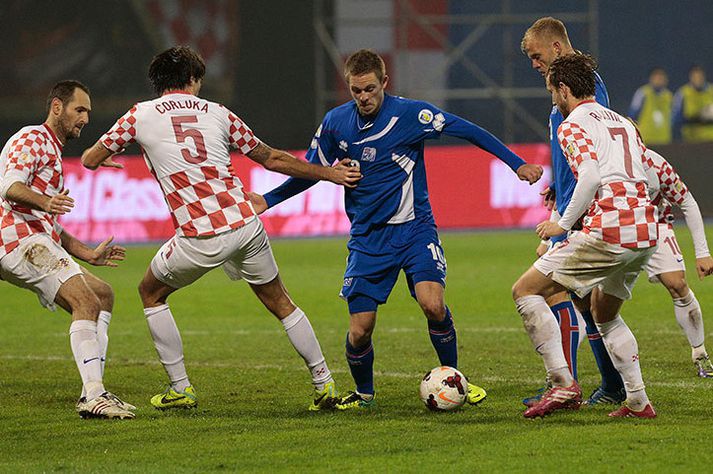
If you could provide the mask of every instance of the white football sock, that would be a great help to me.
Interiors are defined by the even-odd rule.
[[[614,366],[622,377],[627,395],[627,403],[632,410],[637,411],[644,409],[649,400],[646,393],[639,362],[638,346],[635,337],[619,314],[613,321],[602,323],[596,323],[597,327]]]
[[[97,338],[97,322],[88,320],[76,320],[71,323],[69,331],[71,348],[83,383],[83,391],[89,400],[93,399],[105,392],[102,380],[101,360],[99,345]]]
[[[315,389],[322,390],[325,384],[333,380],[324,358],[318,341],[311,325],[305,314],[300,308],[296,308],[292,313],[285,318],[281,320],[290,341],[296,350],[304,360],[310,370]]]
[[[524,326],[536,351],[541,355],[549,378],[555,386],[570,386],[574,380],[570,372],[562,347],[560,330],[558,324],[544,298],[538,295],[531,295],[519,298],[515,301],[517,309],[523,320]]]
[[[108,336],[108,329],[111,321],[112,315],[109,311],[100,311],[97,323],[97,337],[99,344],[101,358],[102,374],[103,377],[105,367],[108,344],[109,337]]]
[[[181,337],[174,319],[172,315],[168,303],[160,306],[151,308],[144,308],[144,312],[154,344],[160,360],[165,369],[173,388],[178,391],[183,391],[191,384],[185,369],[182,342]]]
[[[704,344],[704,327],[701,308],[693,292],[689,290],[689,292],[685,297],[673,299],[675,315],[677,321],[679,325],[684,332],[692,348],[698,348]],[[696,352],[702,352],[694,350],[693,359],[695,361]],[[705,352],[705,347],[702,351]]]
[[[108,342],[108,329],[112,316],[110,312],[102,310],[99,314],[97,322],[97,338],[99,346],[99,351],[101,359],[101,374],[103,379],[105,367]],[[86,397],[86,391],[83,386],[81,397]]]

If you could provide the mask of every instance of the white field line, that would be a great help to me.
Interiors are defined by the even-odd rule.
[[[218,368],[246,370],[306,371],[303,365],[292,364],[288,365],[270,364],[243,364],[221,361],[187,361],[188,370],[192,367]],[[525,384],[540,387],[543,383],[543,377],[508,377],[496,375],[484,375],[477,377],[477,382],[512,384]],[[63,361],[67,362],[74,361],[74,357],[49,355],[45,356],[21,355],[5,355],[0,355],[0,360],[34,361],[45,362]],[[646,382],[646,386],[685,389],[695,389],[701,385],[685,380],[678,381],[666,381]],[[409,372],[375,371],[375,377],[381,377],[418,380],[422,377],[424,373]],[[150,360],[128,359],[119,358],[116,362],[123,366],[134,365],[144,365],[160,366],[160,362],[155,359]],[[594,385],[599,381],[599,377],[591,376],[579,381],[589,385]],[[349,370],[341,368],[335,368],[330,371],[337,374],[348,374]]]
[[[256,329],[246,330],[242,329],[224,330],[181,330],[181,335],[188,336],[214,336],[218,335],[222,336],[226,335],[237,336],[276,335],[284,334],[284,330],[280,328],[273,329]],[[492,326],[494,327],[457,327],[458,333],[481,333],[485,334],[494,333],[521,333],[525,335],[523,327]],[[389,333],[393,334],[402,333],[426,333],[427,329],[425,325],[422,327],[401,327],[379,328],[375,329],[377,333]],[[673,329],[656,329],[656,335],[681,335],[682,331]],[[122,337],[136,335],[136,331],[110,331],[109,337]],[[347,328],[340,329],[321,329],[317,330],[318,336],[321,334],[344,334]],[[53,337],[68,337],[67,332],[54,332],[50,334]],[[706,334],[707,337],[713,337],[713,332]]]

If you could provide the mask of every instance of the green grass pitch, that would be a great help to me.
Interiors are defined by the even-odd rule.
[[[232,283],[218,270],[169,299],[183,338],[188,371],[201,401],[197,410],[167,413],[152,410],[148,399],[165,388],[166,377],[157,360],[135,289],[156,247],[131,247],[126,262],[118,269],[96,269],[96,273],[113,284],[117,297],[112,323],[105,386],[138,407],[135,421],[80,420],[73,409],[81,387],[67,338],[69,316],[42,310],[33,294],[0,282],[0,472],[169,472],[248,471],[337,472],[402,471],[477,472],[504,471],[707,471],[713,411],[710,407],[713,381],[695,378],[688,345],[676,323],[670,298],[664,288],[639,279],[632,301],[621,312],[638,339],[645,382],[659,416],[656,420],[608,420],[606,407],[555,414],[541,421],[523,420],[521,398],[533,392],[543,381],[543,367],[528,340],[510,297],[511,284],[532,262],[537,239],[532,232],[444,233],[442,238],[449,266],[447,297],[458,327],[461,371],[490,392],[485,403],[453,413],[429,413],[416,395],[421,375],[438,364],[427,334],[425,320],[401,278],[388,303],[380,309],[375,337],[377,408],[367,412],[307,413],[311,392],[308,372],[284,335],[281,325],[261,307],[245,283]],[[337,297],[346,256],[345,239],[275,241],[273,245],[283,279],[292,296],[310,317],[340,390],[354,388],[342,352],[348,320],[346,305]],[[692,244],[686,229],[678,227],[679,239],[689,264],[689,280],[702,305],[710,337],[713,311],[712,281],[699,282],[694,275]],[[587,342],[580,349],[580,381],[587,396],[599,380]]]

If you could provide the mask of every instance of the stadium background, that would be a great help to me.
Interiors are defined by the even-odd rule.
[[[689,1],[625,2],[598,0],[571,2],[511,0],[499,2],[399,0],[331,1],[128,0],[55,2],[15,0],[4,2],[2,40],[6,47],[1,63],[3,83],[0,113],[0,139],[6,140],[18,127],[41,120],[47,91],[59,79],[76,77],[92,89],[93,110],[90,125],[65,151],[69,185],[80,205],[64,222],[78,236],[94,241],[111,232],[122,242],[161,240],[171,234],[169,217],[143,163],[137,163],[137,148],[128,149],[126,171],[89,174],[73,159],[134,103],[153,97],[146,79],[147,64],[155,53],[175,44],[188,44],[200,50],[208,65],[202,95],[231,107],[267,143],[301,154],[325,111],[349,98],[341,76],[341,60],[358,47],[370,47],[386,57],[391,93],[426,100],[479,124],[510,144],[527,143],[517,148],[526,160],[547,166],[546,129],[550,100],[538,75],[518,48],[522,33],[534,19],[551,14],[566,22],[574,47],[598,56],[614,110],[625,111],[635,88],[646,81],[651,67],[660,66],[669,71],[672,89],[686,82],[688,69],[694,62],[713,72],[713,43],[709,39],[707,19],[713,17],[713,3]],[[494,159],[473,149],[432,147],[428,153],[429,183],[440,228],[528,227],[545,216],[537,197],[546,180],[531,188],[518,182]],[[340,189],[321,185],[264,216],[272,236],[335,235],[347,232]],[[675,145],[659,150],[680,168],[707,216],[713,216],[713,198],[704,193],[705,173],[698,172],[713,151],[709,145],[687,146]],[[247,188],[260,192],[268,190],[282,179],[235,155],[234,161]],[[436,145],[453,145],[458,142],[445,139]]]

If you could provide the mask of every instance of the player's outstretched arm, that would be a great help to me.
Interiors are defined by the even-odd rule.
[[[102,143],[98,141],[94,145],[83,152],[81,159],[82,164],[87,168],[93,170],[97,169],[100,166],[117,168],[121,169],[124,165],[113,161],[113,157],[114,153],[107,149]]]
[[[542,167],[538,165],[528,164],[521,158],[513,152],[491,133],[475,124],[456,115],[448,113],[444,113],[446,122],[442,133],[460,138],[465,139],[495,156],[505,163],[516,173],[520,180],[527,181],[532,184],[539,180],[542,175],[543,171]]]
[[[34,191],[22,182],[14,182],[8,188],[3,197],[18,204],[42,211],[57,215],[69,213],[74,206],[74,199],[68,196],[69,190],[65,189],[60,193],[51,197]]]
[[[267,169],[297,178],[316,180],[325,180],[354,189],[361,176],[359,168],[347,166],[351,160],[344,159],[337,166],[333,167],[315,165],[298,159],[289,153],[271,148],[267,145],[261,143],[248,153],[247,156]]]
[[[102,266],[117,267],[117,261],[123,261],[125,258],[126,249],[117,245],[110,245],[113,240],[113,236],[109,237],[95,248],[91,248],[65,230],[64,229],[60,235],[62,247],[71,255],[78,259],[95,266]]]

